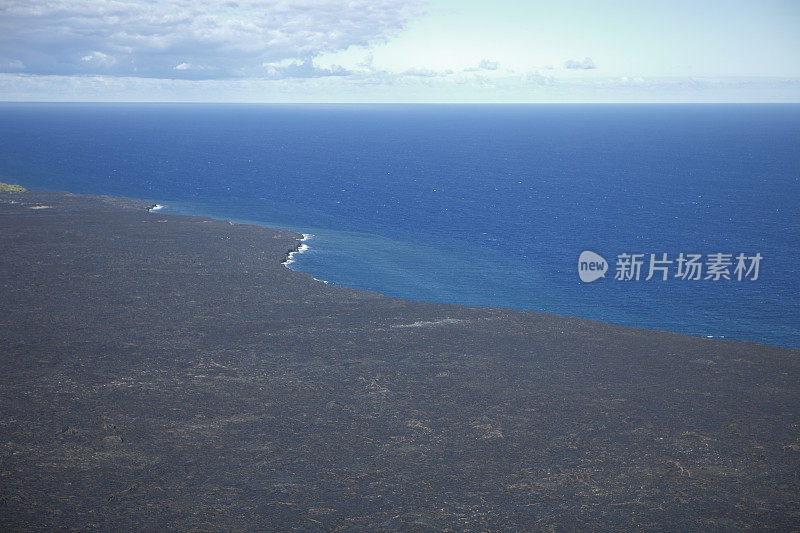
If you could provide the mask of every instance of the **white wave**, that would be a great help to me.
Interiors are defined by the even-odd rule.
[[[150,208],[149,209],[150,212],[161,210],[166,206],[159,204],[157,204]]]
[[[282,264],[288,268],[291,264],[295,262],[295,255],[303,253],[309,250],[311,248],[304,242],[309,240],[315,236],[312,234],[306,234],[304,233],[300,242],[300,246],[298,246],[297,250],[290,252],[287,256],[286,260]],[[312,277],[316,281],[321,282],[327,285],[331,285],[330,281],[317,279]]]
[[[309,246],[303,241],[307,241],[314,236],[311,234],[302,234],[301,244],[296,250],[289,253],[286,260],[283,263],[284,266],[288,266],[295,262],[295,255],[303,253],[309,250]]]

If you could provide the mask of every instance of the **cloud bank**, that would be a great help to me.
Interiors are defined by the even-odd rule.
[[[567,69],[579,69],[584,70],[597,69],[596,65],[592,59],[586,56],[582,61],[574,60],[569,60],[564,63],[564,67]]]
[[[800,79],[780,78],[589,78],[559,79],[536,73],[520,74],[496,78],[455,73],[449,76],[432,77],[416,76],[398,76],[386,81],[380,77],[356,79],[345,76],[299,77],[277,79],[253,78],[195,80],[102,76],[37,76],[13,74],[0,74],[0,101],[169,102],[316,102],[343,103],[390,102],[488,103],[621,102],[800,102]]]
[[[421,12],[422,0],[244,0],[228,1],[206,0],[1,0],[0,5],[0,72],[47,75],[101,75],[191,79],[239,78],[265,76],[313,77],[327,73],[313,68],[311,61],[316,55],[385,40],[397,34],[411,18]],[[286,60],[295,60],[294,65],[274,66]]]

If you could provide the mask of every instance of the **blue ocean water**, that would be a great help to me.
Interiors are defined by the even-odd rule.
[[[168,206],[165,212],[206,215],[293,229],[314,235],[292,267],[329,282],[411,299],[536,310],[682,333],[800,347],[800,105],[204,105],[182,104],[20,104],[0,103],[0,181],[17,182],[29,188],[140,197]],[[682,280],[677,278],[645,280],[650,253],[676,260],[680,253],[762,255],[758,280]],[[607,276],[590,284],[579,281],[576,261],[583,250],[592,250],[609,261]],[[616,259],[622,253],[645,253],[641,280],[614,280]]]

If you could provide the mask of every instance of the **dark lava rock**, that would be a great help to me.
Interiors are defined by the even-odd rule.
[[[3,529],[246,530],[618,530],[797,529],[800,525],[800,352],[756,344],[716,341],[537,313],[412,302],[323,284],[280,265],[301,238],[294,233],[200,218],[147,213],[147,202],[49,192],[0,193],[0,409],[0,525]]]

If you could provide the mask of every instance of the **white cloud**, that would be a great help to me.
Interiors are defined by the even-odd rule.
[[[24,63],[18,59],[7,59],[4,63],[0,63],[0,70],[4,70],[7,69],[11,71],[16,71],[23,70],[25,67]]]
[[[569,60],[564,63],[564,67],[567,69],[580,69],[584,70],[597,69],[596,65],[592,59],[587,57],[580,61],[576,60]]]
[[[102,52],[94,51],[89,54],[82,57],[81,59],[83,62],[96,64],[97,65],[108,67],[113,65],[116,63],[116,59],[109,55]]]
[[[497,61],[492,61],[487,59],[483,59],[478,65],[477,67],[472,67],[464,68],[462,72],[470,72],[493,71],[497,71],[499,67],[500,63]]]
[[[0,101],[77,101],[286,102],[597,102],[800,102],[800,79],[786,78],[649,78],[640,83],[629,83],[634,79],[608,78],[554,78],[534,72],[505,77],[464,74],[435,77],[403,76],[332,76],[311,78],[257,79],[213,79],[199,80],[106,76],[35,76],[20,74],[0,74]]]
[[[437,77],[445,74],[431,69],[417,68],[413,68],[405,71],[401,73],[401,76],[409,76],[427,78],[433,77]]]
[[[316,66],[312,59],[301,60],[295,60],[279,62],[264,63],[265,72],[268,77],[273,79],[294,78],[312,78],[332,76],[346,76],[352,74],[352,72],[338,65],[333,65],[328,68],[321,68]]]
[[[130,1],[116,0],[4,0],[0,5],[0,70],[11,68],[11,61],[20,61],[28,74],[97,74],[123,76],[206,78],[263,76],[263,64],[294,58],[303,64],[320,54],[385,40],[400,32],[410,18],[420,13],[423,0],[246,0],[232,1],[206,0]],[[176,68],[183,64],[205,66],[201,68]]]

